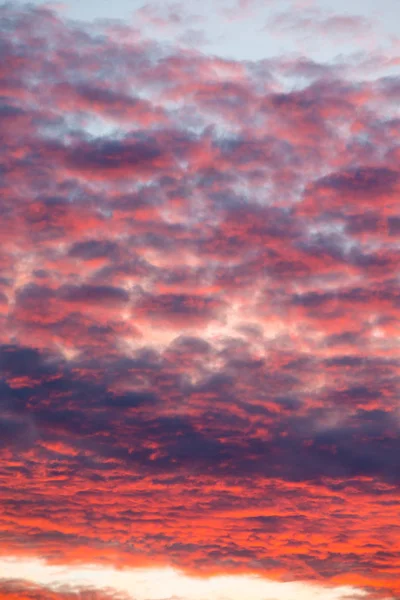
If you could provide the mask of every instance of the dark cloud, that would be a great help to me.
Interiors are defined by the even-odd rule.
[[[79,303],[81,302],[89,304],[117,304],[129,301],[129,293],[122,289],[104,285],[86,285],[67,286],[67,285],[61,288],[59,295],[61,300],[72,303]]]
[[[77,242],[73,244],[69,251],[70,256],[84,260],[88,260],[106,257],[111,257],[116,254],[118,250],[118,246],[115,242],[104,240],[89,240],[81,242]]]

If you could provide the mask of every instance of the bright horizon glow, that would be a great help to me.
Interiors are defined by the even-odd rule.
[[[361,598],[366,595],[365,591],[349,586],[343,586],[331,588],[299,582],[276,582],[256,576],[245,575],[231,576],[216,576],[208,578],[197,578],[189,576],[173,568],[158,568],[118,569],[109,567],[90,565],[79,566],[63,565],[50,565],[40,559],[4,558],[0,560],[0,578],[26,579],[33,583],[50,587],[70,586],[74,588],[95,587],[104,589],[111,588],[115,591],[125,593],[136,600],[158,600],[162,598],[183,598],[187,600],[244,600],[263,600],[279,598],[279,600],[345,600],[351,598]]]

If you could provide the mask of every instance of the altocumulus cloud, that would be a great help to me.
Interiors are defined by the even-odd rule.
[[[0,147],[0,356],[1,554],[27,560],[37,558],[73,569],[82,564],[137,568],[170,566],[192,576],[255,574],[270,581],[318,586],[324,599],[359,593],[371,598],[400,595],[400,530],[396,525],[400,508],[399,345],[399,154],[398,81],[376,71],[376,79],[363,80],[354,61],[323,66],[309,60],[277,58],[258,63],[227,60],[138,36],[116,23],[81,24],[63,19],[54,9],[1,5]],[[1,598],[71,599],[79,592],[73,589],[56,590],[46,583],[3,580]],[[120,598],[119,593],[81,589],[80,598]],[[348,28],[349,22],[338,14],[335,28]]]

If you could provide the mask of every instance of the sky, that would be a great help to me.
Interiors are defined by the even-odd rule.
[[[400,5],[397,0],[337,2],[330,0],[243,0],[173,3],[68,1],[63,3],[5,2],[0,8],[0,600],[397,600],[400,596],[400,276]]]

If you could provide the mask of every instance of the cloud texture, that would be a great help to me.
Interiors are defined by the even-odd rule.
[[[399,317],[400,84],[398,78],[379,74],[386,57],[375,56],[376,78],[363,79],[356,64],[317,64],[302,58],[235,62],[147,39],[115,22],[89,25],[66,22],[52,9],[0,6],[1,55],[0,90],[0,269],[0,485],[1,489],[0,552],[5,556],[37,556],[64,564],[92,562],[125,566],[171,565],[201,575],[254,572],[275,580],[359,586],[372,598],[400,595],[400,510]],[[4,583],[0,598],[69,599],[75,596],[30,588],[21,596],[17,583]],[[349,21],[337,18],[337,26],[349,28]]]

